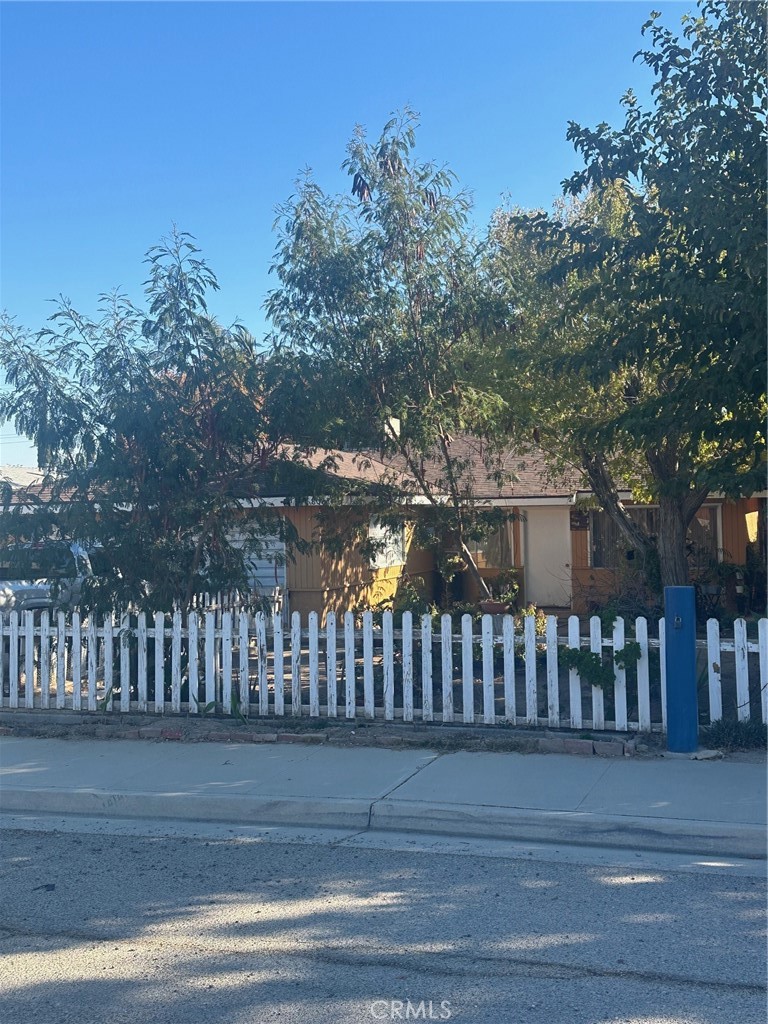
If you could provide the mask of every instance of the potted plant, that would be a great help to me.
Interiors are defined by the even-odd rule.
[[[489,587],[492,597],[479,603],[481,611],[486,614],[503,614],[515,610],[519,593],[519,582],[516,570],[512,569],[506,569],[499,573],[494,579],[489,581]]]

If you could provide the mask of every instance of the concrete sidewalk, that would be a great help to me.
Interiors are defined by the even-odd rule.
[[[219,822],[406,831],[760,858],[766,856],[766,773],[764,764],[658,759],[603,759],[556,755],[460,752],[439,754],[432,751],[297,745],[185,744],[3,737],[0,753],[0,810]]]

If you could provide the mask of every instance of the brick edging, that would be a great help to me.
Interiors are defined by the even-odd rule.
[[[43,717],[40,711],[20,712],[1,710],[0,715],[0,736],[10,736],[110,740],[148,740],[156,742],[285,743],[389,747],[429,747],[446,750],[506,750],[527,753],[553,753],[608,757],[634,756],[638,751],[638,738],[607,734],[598,738],[571,734],[555,735],[547,730],[541,730],[446,727],[441,724],[372,723],[367,721],[326,724],[324,728],[306,725],[300,720],[285,723],[288,728],[276,728],[277,722],[244,724],[233,728],[229,723],[186,718],[172,723],[161,723],[133,713],[128,720],[116,721],[98,714],[63,712]],[[641,751],[648,748],[641,743]]]

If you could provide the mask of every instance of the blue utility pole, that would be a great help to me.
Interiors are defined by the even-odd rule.
[[[696,624],[694,588],[690,586],[664,587],[665,620],[667,733],[667,747],[670,752],[693,753],[698,749],[698,721],[695,632]]]

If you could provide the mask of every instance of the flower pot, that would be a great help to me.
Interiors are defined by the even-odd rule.
[[[485,600],[480,602],[479,606],[481,611],[485,614],[499,615],[504,614],[508,611],[509,605],[497,600]]]

